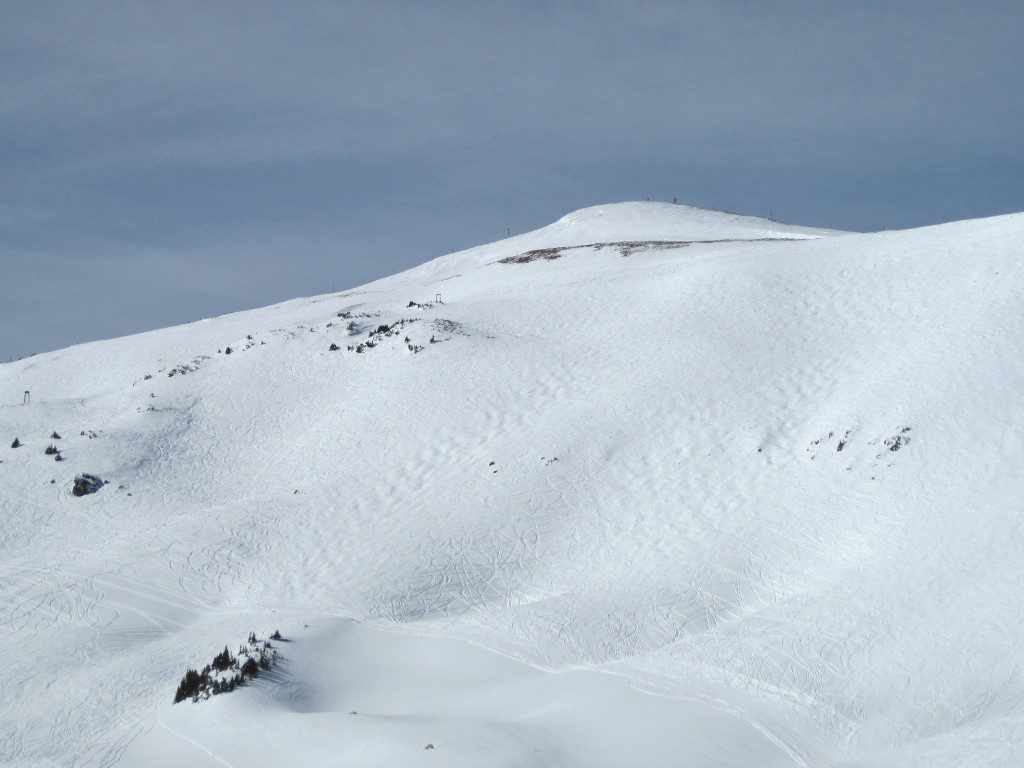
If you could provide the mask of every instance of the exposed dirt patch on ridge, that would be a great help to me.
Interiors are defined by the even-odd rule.
[[[560,258],[571,250],[613,248],[618,250],[621,256],[628,257],[639,251],[664,250],[687,247],[691,245],[739,242],[794,241],[804,238],[754,238],[746,239],[695,240],[691,241],[623,241],[548,248],[531,250],[519,255],[506,257],[496,262],[503,264],[522,264],[540,260],[550,261]]]

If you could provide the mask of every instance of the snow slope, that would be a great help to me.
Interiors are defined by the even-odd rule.
[[[445,257],[360,288],[0,364],[0,605],[8,629],[0,638],[0,761],[15,765],[236,765],[481,765],[911,766],[1018,765],[1024,758],[1023,608],[1014,588],[1024,577],[1022,529],[1024,214],[897,232],[847,235],[679,206],[633,203],[584,209],[541,230]],[[237,692],[196,704],[170,704],[185,668],[204,664],[221,648],[279,628],[287,638],[277,670]],[[94,496],[72,497],[72,480],[84,471],[110,481]],[[53,443],[65,461],[43,453]]]

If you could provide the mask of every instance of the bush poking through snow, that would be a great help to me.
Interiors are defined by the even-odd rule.
[[[12,441],[11,448],[14,449],[22,446],[20,440],[17,436],[13,442]]]
[[[45,449],[44,454],[47,455],[55,455],[59,453],[59,449],[55,445],[51,444]]]
[[[903,427],[898,434],[897,434],[884,440],[884,444],[890,452],[896,452],[911,441],[910,437],[905,434],[912,429],[909,427]]]
[[[414,319],[407,319],[403,318],[389,325],[381,324],[374,330],[369,333],[365,341],[357,344],[349,345],[346,350],[361,354],[381,343],[386,339],[401,336],[401,331],[405,326],[421,321]],[[415,353],[421,351],[422,347],[412,343],[407,335],[404,343],[410,352]]]
[[[167,376],[172,378],[176,375],[184,375],[198,370],[204,360],[209,359],[209,356],[203,355],[198,355],[190,363],[182,363],[168,371]]]
[[[175,704],[188,699],[197,702],[218,694],[232,691],[249,680],[257,678],[261,671],[269,671],[277,661],[278,654],[269,641],[257,640],[255,633],[250,633],[247,643],[240,647],[237,656],[233,656],[226,645],[202,671],[191,669],[187,670],[177,689],[174,700]],[[279,632],[275,631],[272,639],[283,640]]]

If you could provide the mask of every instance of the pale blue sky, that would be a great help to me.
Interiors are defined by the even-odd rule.
[[[0,2],[0,360],[357,285],[445,253],[544,225],[581,206],[651,197],[857,231],[907,227],[1024,210],[1024,53],[1024,2],[574,2],[33,3]]]

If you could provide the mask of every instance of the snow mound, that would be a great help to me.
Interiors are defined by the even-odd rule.
[[[845,233],[835,230],[790,225],[761,218],[683,205],[643,202],[629,202],[585,208],[568,214],[540,231],[555,244],[561,238],[566,238],[565,244],[577,244],[588,241],[606,241],[620,239],[623,232],[629,233],[629,240],[709,240],[787,238],[799,239],[832,236]]]
[[[680,242],[782,240],[814,239],[849,234],[841,231],[784,224],[766,219],[682,205],[645,202],[626,202],[585,208],[566,215],[551,225],[491,244],[444,256],[406,273],[411,276],[435,278],[495,260],[515,258],[527,252],[555,248],[571,248],[594,244],[610,244],[626,242]]]

